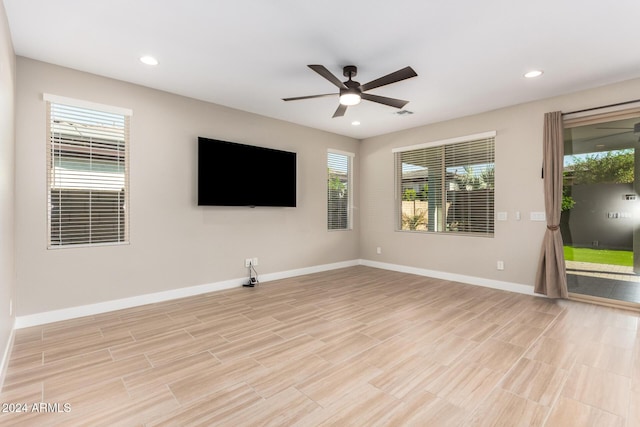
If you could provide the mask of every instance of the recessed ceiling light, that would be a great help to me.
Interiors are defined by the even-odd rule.
[[[351,124],[354,126],[358,126],[362,123],[358,121],[357,121],[353,121]]]
[[[541,76],[543,73],[543,71],[541,70],[532,70],[524,74],[524,77],[527,78],[533,78]]]
[[[140,57],[140,61],[145,64],[147,65],[151,65],[153,66],[158,65],[158,61],[156,58],[146,55],[148,56],[144,56]]]

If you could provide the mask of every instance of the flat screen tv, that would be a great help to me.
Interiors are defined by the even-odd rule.
[[[198,137],[198,206],[243,206],[296,207],[296,181],[297,161],[295,152],[291,152],[213,139]]]

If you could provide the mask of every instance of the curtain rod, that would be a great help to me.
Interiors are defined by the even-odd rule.
[[[620,106],[635,103],[640,102],[640,99],[635,99],[637,100],[634,100],[623,102],[596,107],[579,110],[563,113],[562,112],[562,116],[567,115],[585,112],[607,108]]]

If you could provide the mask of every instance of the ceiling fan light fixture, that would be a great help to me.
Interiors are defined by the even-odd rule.
[[[351,106],[359,104],[361,101],[361,96],[356,90],[349,89],[341,92],[339,100],[340,104],[347,106]]]

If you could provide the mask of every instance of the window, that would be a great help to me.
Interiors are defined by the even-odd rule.
[[[48,95],[44,95],[47,102],[47,169],[48,191],[48,248],[84,245],[128,243],[128,199],[129,195],[128,180],[129,172],[128,163],[129,121],[131,113],[127,110],[87,103]]]
[[[494,231],[494,194],[495,172],[494,147],[495,131],[481,134],[414,146],[395,149],[397,201],[399,230],[430,232],[457,233],[492,236]]]
[[[347,230],[352,228],[351,219],[351,208],[352,164],[353,154],[330,150],[327,157],[328,175],[328,230]]]

